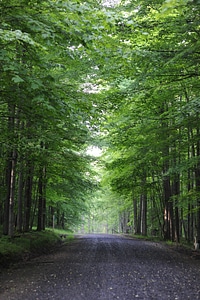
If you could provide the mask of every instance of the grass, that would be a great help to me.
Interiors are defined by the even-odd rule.
[[[63,241],[60,237],[61,233],[66,235],[65,241],[71,240],[74,238],[73,234],[65,231],[56,229],[54,230],[47,229],[47,230],[41,232],[33,231],[17,235],[12,238],[3,235],[0,239],[0,264],[2,267],[6,267],[13,263],[23,260],[25,260],[31,257],[40,255],[46,253],[48,253]]]
[[[163,238],[154,236],[153,237],[151,236],[133,235],[131,236],[134,238],[141,239],[143,240],[155,242],[160,243],[162,243],[168,246],[169,247],[174,249],[182,253],[189,254],[190,256],[193,250],[194,252],[194,245],[192,242],[188,243],[185,239],[181,239],[179,243],[178,244],[175,240],[174,242],[169,240],[164,240]]]
[[[160,237],[156,236],[151,236],[137,235],[130,235],[133,237],[137,239],[141,239],[155,242],[163,241],[164,240]]]

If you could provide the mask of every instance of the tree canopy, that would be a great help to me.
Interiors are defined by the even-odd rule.
[[[28,231],[35,225],[39,231],[56,222],[57,226],[71,228],[85,219],[89,210],[88,218],[95,216],[107,231],[132,231],[139,234],[158,234],[164,238],[179,241],[182,236],[191,241],[195,235],[200,240],[200,190],[199,63],[200,55],[199,48],[199,1],[159,0],[152,2],[147,0],[125,1],[27,1],[8,0],[0,2],[1,9],[0,48],[1,87],[0,110],[1,116],[0,131],[1,143],[0,176],[1,180],[0,199],[1,214],[0,218],[4,234],[13,235],[15,230]],[[89,145],[96,145],[104,150],[101,158],[93,158],[86,152]],[[102,180],[97,179],[95,172],[101,174]],[[97,160],[100,164],[97,168]]]

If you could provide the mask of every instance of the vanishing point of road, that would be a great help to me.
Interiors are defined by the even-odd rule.
[[[178,299],[182,300],[189,299],[193,300],[200,299],[200,261],[180,253],[161,243],[157,243],[146,241],[115,235],[102,235],[86,235],[75,238],[75,240],[62,246],[53,253],[35,258],[27,262],[21,263],[4,270],[0,274],[0,300],[48,300],[52,299],[59,300],[111,300],[118,299],[123,300],[142,299],[163,300],[168,299],[173,300]]]

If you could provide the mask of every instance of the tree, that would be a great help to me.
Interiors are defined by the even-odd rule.
[[[197,204],[189,204],[188,208],[197,206],[197,233],[198,231],[199,210],[198,197],[198,168],[196,164],[198,160],[198,126],[192,116],[198,121],[198,109],[195,103],[198,93],[196,89],[198,85],[197,81],[198,75],[196,63],[199,57],[197,35],[198,4],[184,5],[176,1],[171,1],[173,8],[169,7],[167,3],[154,2],[147,6],[145,1],[139,1],[137,8],[131,3],[120,7],[123,15],[116,26],[117,38],[120,42],[118,46],[118,52],[123,54],[112,59],[106,69],[111,67],[111,71],[120,67],[120,73],[113,72],[110,95],[107,99],[110,103],[106,128],[109,132],[107,140],[112,159],[109,169],[113,170],[110,183],[115,182],[115,188],[119,182],[118,194],[123,194],[125,187],[134,190],[134,196],[135,224],[140,215],[137,211],[136,193],[139,179],[141,173],[140,183],[147,177],[147,198],[151,199],[152,187],[159,202],[156,206],[163,211],[163,215],[160,219],[160,211],[157,217],[157,223],[165,238],[179,241],[179,237],[181,233],[181,227],[184,222],[183,215],[191,215],[191,211],[187,211],[182,195],[188,193],[188,184],[185,174],[189,169],[193,170],[189,178],[197,192]],[[141,195],[146,194],[146,185],[141,183]],[[188,116],[190,119],[189,123],[193,133],[188,137]],[[148,205],[147,211],[150,211],[151,202],[147,200]],[[186,97],[185,90],[189,91],[190,98]],[[117,158],[112,155],[114,151],[118,153]],[[148,221],[148,227],[155,226]],[[122,164],[124,172],[120,172]],[[192,146],[188,151],[188,144]],[[132,161],[132,165],[127,165]]]
[[[95,14],[99,14],[95,3],[79,5],[75,1],[70,3],[51,1],[34,2],[26,0],[20,2],[13,0],[8,1],[1,1],[1,8],[4,13],[1,17],[1,42],[2,46],[1,53],[2,62],[1,67],[2,80],[1,91],[1,114],[3,118],[1,125],[1,138],[3,142],[1,161],[2,166],[1,181],[3,185],[2,192],[2,200],[1,204],[4,208],[4,213],[1,217],[4,221],[4,234],[13,235],[16,215],[17,213],[18,231],[28,231],[35,223],[36,216],[38,231],[45,228],[45,218],[48,199],[46,198],[52,174],[48,173],[53,159],[60,159],[67,151],[74,153],[74,158],[78,158],[77,152],[81,153],[89,136],[90,117],[92,108],[92,101],[86,97],[85,92],[80,88],[89,72],[87,67],[92,65],[86,47],[99,31],[98,27],[95,32],[91,11],[95,7]],[[79,168],[80,175],[74,174],[71,179],[74,186],[78,177],[82,178],[83,174]],[[70,164],[71,157],[67,157],[64,166]],[[67,179],[65,184],[69,185],[68,189],[71,193],[71,184]],[[74,209],[81,209],[78,205]],[[59,152],[59,156],[54,155]],[[63,176],[61,171],[59,176]]]

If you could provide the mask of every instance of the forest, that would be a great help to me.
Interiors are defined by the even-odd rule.
[[[0,0],[0,164],[0,228],[3,235],[12,236],[17,232],[28,232],[34,228],[39,232],[48,227],[53,227],[91,232],[98,231],[113,233],[131,233],[139,235],[158,236],[164,239],[179,242],[183,239],[190,242],[195,238],[200,241],[200,46],[200,0],[131,0],[111,1],[90,0],[86,1],[72,0]],[[99,155],[95,156],[94,149],[99,150]]]

